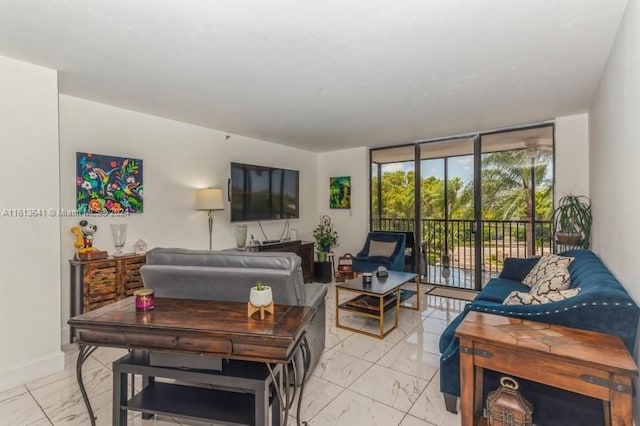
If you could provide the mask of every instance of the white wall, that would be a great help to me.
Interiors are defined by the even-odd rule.
[[[570,193],[576,195],[589,195],[589,137],[588,132],[589,118],[588,113],[576,115],[559,117],[555,120],[555,193],[556,205],[559,198]]]
[[[60,309],[59,218],[47,215],[50,209],[58,209],[59,199],[57,73],[53,70],[29,64],[0,56],[0,138],[2,142],[0,160],[0,268],[2,279],[2,296],[0,300],[0,333],[2,340],[0,355],[0,391],[57,371],[64,367],[64,354],[60,351],[59,328]],[[44,215],[36,217],[15,217],[11,214],[21,215],[19,211],[12,212],[4,209],[23,209],[28,208],[44,209]]]
[[[640,283],[638,275],[638,237],[640,233],[640,188],[639,184],[640,134],[640,8],[639,0],[630,0],[625,15],[596,94],[593,99],[590,111],[590,184],[594,218],[593,246],[596,251],[637,302],[640,301]],[[640,393],[636,392],[634,407],[636,424],[640,424]],[[636,364],[640,364],[637,347],[635,353]],[[636,390],[639,384],[636,380]]]
[[[359,148],[342,150],[319,154],[317,183],[318,209],[318,214],[316,218],[316,225],[320,216],[326,214],[332,218],[339,236],[339,246],[333,250],[339,256],[349,252],[354,255],[362,248],[369,226],[369,157],[368,148],[361,147]],[[329,209],[329,177],[351,176],[351,209]]]
[[[317,177],[317,155],[309,152],[236,135],[225,141],[225,133],[114,107],[68,96],[60,95],[60,138],[61,204],[63,208],[75,209],[75,151],[140,158],[144,163],[144,212],[124,218],[96,218],[89,221],[98,224],[98,232],[93,245],[110,252],[114,251],[108,223],[128,223],[127,251],[132,251],[132,245],[141,237],[150,247],[163,246],[208,249],[207,213],[194,210],[195,188],[222,187],[226,196],[226,185],[231,161],[296,169],[300,171],[300,219],[292,220],[291,227],[298,230],[298,238],[310,239],[317,215],[316,181]],[[69,316],[69,260],[73,255],[73,239],[69,229],[78,223],[78,218],[63,218],[61,223],[62,309],[63,342],[68,341],[69,330],[66,322]],[[228,206],[224,212],[215,212],[213,241],[214,249],[235,247],[235,237]],[[267,221],[262,223],[269,239],[279,238],[285,221]],[[260,240],[265,239],[254,221],[248,224],[248,232]]]

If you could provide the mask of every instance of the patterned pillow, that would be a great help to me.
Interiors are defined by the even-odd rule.
[[[540,280],[552,270],[561,266],[567,267],[573,261],[573,257],[565,257],[552,254],[544,254],[538,262],[522,281],[522,283],[530,287]]]
[[[371,240],[369,245],[369,249],[368,256],[374,256],[391,257],[398,243],[396,242],[387,242],[381,241]]]
[[[523,292],[513,291],[505,299],[503,303],[507,305],[516,305],[545,304],[547,303],[565,300],[575,296],[580,293],[581,289],[579,288],[573,288],[564,290],[550,292],[546,294],[538,295]]]
[[[571,283],[570,278],[570,274],[568,270],[564,265],[553,269],[532,285],[530,293],[536,295],[542,295],[547,294],[553,291],[558,291],[568,289]]]

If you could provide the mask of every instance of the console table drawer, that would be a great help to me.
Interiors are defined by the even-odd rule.
[[[84,344],[97,345],[104,345],[125,346],[125,337],[124,333],[118,333],[95,331],[83,330],[81,329],[77,331],[77,335],[80,342]]]
[[[185,337],[181,337],[170,335],[158,335],[127,332],[125,335],[125,345],[146,348],[168,349],[175,350],[183,350],[191,352],[200,352],[214,354],[230,354],[232,350],[231,340],[206,337],[201,338]]]
[[[214,353],[222,355],[227,354],[231,354],[233,351],[233,346],[230,340],[225,339],[206,337],[201,338],[183,337],[178,340],[177,348],[191,352]]]
[[[270,358],[277,359],[287,359],[289,354],[288,353],[288,347],[277,348],[279,347],[267,347],[253,344],[236,342],[233,346],[233,353],[238,356]]]

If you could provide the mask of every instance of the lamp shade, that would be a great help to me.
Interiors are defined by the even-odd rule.
[[[219,188],[207,188],[205,189],[198,189],[196,192],[196,197],[195,210],[224,210],[223,191]]]

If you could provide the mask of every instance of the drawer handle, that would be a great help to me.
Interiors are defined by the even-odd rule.
[[[174,347],[178,345],[179,341],[179,337],[175,337],[172,341],[172,343]]]

